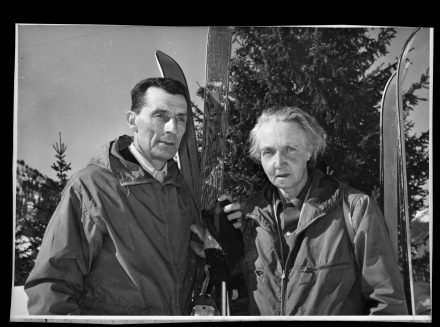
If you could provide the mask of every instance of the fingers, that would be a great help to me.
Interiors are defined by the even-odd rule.
[[[206,259],[204,251],[204,244],[196,241],[190,241],[190,246],[195,253],[195,254],[204,259]],[[205,237],[204,238],[205,233],[204,229],[201,225],[194,224],[190,226],[190,230],[195,234],[196,234],[199,239],[203,242]]]
[[[234,228],[239,229],[240,229],[242,225],[240,220],[237,220],[237,221],[233,223]]]
[[[233,203],[232,203],[225,206],[223,210],[224,210],[225,213],[233,212],[234,211],[241,210],[241,205],[237,202]]]
[[[234,228],[239,229],[241,228],[241,217],[242,219],[241,205],[237,202],[224,206],[224,211],[227,215],[227,219],[233,223]]]
[[[206,230],[204,240],[204,249],[221,249],[221,247],[217,240],[212,236],[208,230]]]
[[[191,241],[190,243],[190,247],[191,247],[195,254],[204,259],[206,259],[205,253],[204,252],[204,248],[203,244],[200,243],[195,241]]]
[[[190,226],[190,230],[197,235],[199,239],[203,242],[205,237],[205,231],[203,227],[199,225],[195,224],[194,224]]]
[[[228,194],[222,194],[218,199],[219,202],[221,202],[225,200],[230,200],[228,201],[232,202],[232,196]]]
[[[230,221],[232,221],[236,219],[240,220],[242,216],[242,213],[240,211],[236,211],[234,212],[233,212],[227,215],[227,219]]]
[[[238,229],[241,228],[241,219],[242,215],[241,211],[235,211],[227,215],[227,219],[233,224],[234,228]]]

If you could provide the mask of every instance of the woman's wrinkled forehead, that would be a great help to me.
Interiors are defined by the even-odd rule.
[[[310,145],[308,138],[303,128],[298,122],[292,121],[288,121],[273,119],[266,121],[261,124],[257,134],[258,146],[261,149],[265,147],[274,147],[293,146],[297,146],[307,150]]]

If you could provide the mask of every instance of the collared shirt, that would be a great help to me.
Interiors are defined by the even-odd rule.
[[[129,147],[130,152],[131,152],[142,168],[149,173],[156,179],[162,183],[163,183],[164,179],[167,174],[167,164],[165,163],[163,168],[160,170],[156,170],[152,165],[139,151],[132,142]]]
[[[276,222],[280,229],[284,237],[280,238],[281,243],[280,245],[284,250],[280,253],[288,253],[293,245],[293,242],[288,242],[289,238],[294,236],[299,221],[301,208],[308,194],[311,184],[312,179],[310,174],[308,174],[308,179],[305,185],[299,194],[298,197],[290,201],[282,195],[279,189],[274,190],[273,201],[274,210],[276,213]],[[284,265],[286,259],[283,254],[281,254],[281,259]]]
[[[309,173],[308,180],[303,188],[297,197],[289,201],[281,194],[280,190],[277,190],[274,195],[274,204],[279,221],[282,229],[284,233],[288,236],[295,230],[298,224],[300,212],[303,204],[306,199],[307,194],[311,184],[311,178]]]

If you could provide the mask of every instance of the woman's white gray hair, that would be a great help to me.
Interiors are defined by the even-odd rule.
[[[249,155],[258,162],[260,162],[261,156],[258,144],[258,132],[262,125],[271,121],[276,121],[295,122],[299,124],[306,134],[311,150],[311,158],[309,161],[309,165],[314,166],[316,163],[318,155],[322,154],[326,147],[326,133],[313,116],[296,107],[272,107],[263,111],[257,120],[256,124],[250,133],[249,139],[250,143]]]

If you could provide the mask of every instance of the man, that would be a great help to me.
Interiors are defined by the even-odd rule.
[[[244,236],[249,276],[249,310],[251,315],[403,315],[407,314],[405,297],[397,260],[392,247],[385,222],[379,208],[371,197],[342,183],[314,167],[318,155],[324,151],[326,144],[326,134],[313,117],[297,108],[284,107],[265,110],[259,118],[250,135],[250,156],[260,163],[270,183],[242,210],[248,213],[242,227]],[[240,206],[236,202],[224,210],[228,212],[236,210]],[[348,231],[352,227],[355,233],[352,241]]]
[[[131,91],[132,107],[125,117],[133,133],[133,137],[124,135],[106,144],[89,163],[87,167],[73,175],[63,191],[61,200],[49,223],[34,267],[25,284],[30,314],[117,315],[181,315],[189,313],[189,305],[196,275],[197,259],[190,247],[190,225],[198,222],[198,212],[176,164],[173,159],[185,134],[189,104],[184,86],[176,81],[164,78],[151,78],[140,81]]]

